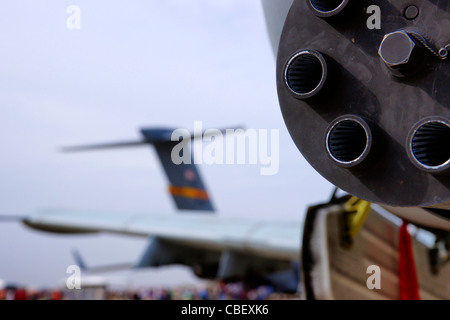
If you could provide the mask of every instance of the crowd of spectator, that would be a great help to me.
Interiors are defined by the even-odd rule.
[[[224,282],[214,282],[209,285],[200,287],[192,286],[182,286],[171,288],[146,288],[130,291],[109,291],[107,294],[107,299],[123,299],[156,300],[267,300],[274,299],[278,300],[283,299],[298,299],[298,294],[294,293],[284,293],[276,292],[272,286],[268,285],[264,285],[253,287],[249,287],[241,282],[226,283]]]
[[[300,296],[296,293],[284,293],[276,292],[272,286],[268,285],[263,285],[252,287],[248,286],[241,282],[226,283],[220,281],[218,282],[212,282],[203,286],[185,286],[163,287],[148,287],[128,289],[122,288],[86,288],[79,290],[71,290],[55,288],[53,289],[44,289],[17,287],[12,286],[4,288],[0,290],[0,300],[68,300],[81,299],[128,300],[275,300],[296,299]]]
[[[63,291],[59,289],[39,289],[32,287],[25,288],[25,287],[9,286],[0,290],[0,300],[59,300],[63,299]]]

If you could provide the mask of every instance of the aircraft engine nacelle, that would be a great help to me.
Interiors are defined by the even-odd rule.
[[[305,158],[321,175],[344,191],[370,202],[397,207],[430,207],[450,210],[450,53],[450,2],[433,0],[424,1],[404,0],[295,0],[286,19],[279,46],[277,62],[277,86],[280,105],[284,120],[294,142]]]

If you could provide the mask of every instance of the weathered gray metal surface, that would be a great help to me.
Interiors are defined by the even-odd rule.
[[[450,208],[450,115],[449,100],[450,76],[449,59],[444,59],[444,50],[438,51],[450,43],[450,2],[433,0],[343,1],[295,0],[287,17],[281,38],[277,62],[277,84],[280,104],[285,123],[296,145],[306,159],[321,175],[340,188],[356,196],[369,201],[386,205],[405,207],[427,207]],[[356,117],[365,121],[370,128],[370,139],[364,140],[364,135],[354,142],[353,138],[363,131],[351,122],[339,132],[341,136],[330,139],[333,122],[340,117]],[[329,149],[345,152],[343,159],[348,160],[348,155],[365,152],[370,141],[369,155],[354,166],[339,162]],[[378,5],[381,10],[381,29],[368,29],[366,20],[371,16],[365,11],[369,5]],[[438,119],[443,126],[435,130],[433,126],[424,127],[415,141],[415,148],[410,145],[418,124],[425,119]],[[406,59],[407,66],[405,74],[398,74],[387,65],[385,59]],[[325,59],[326,67],[320,67],[320,60],[312,55],[292,64],[292,58],[301,51],[319,52]],[[403,29],[410,38],[392,37],[385,42],[384,60],[379,49],[386,35]],[[322,15],[311,9],[313,3],[335,13]],[[408,50],[415,50],[419,47],[418,61],[408,61]],[[425,137],[425,154],[421,154],[421,144]],[[305,91],[303,96],[294,93],[292,89]],[[335,12],[325,5],[340,7]],[[397,49],[390,41],[399,41]],[[410,9],[411,4],[418,9],[417,17],[415,10]],[[393,56],[388,57],[389,49],[394,50]],[[352,127],[356,128],[354,132],[344,130]],[[319,90],[310,89],[317,86]]]

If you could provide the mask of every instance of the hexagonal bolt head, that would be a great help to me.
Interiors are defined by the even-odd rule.
[[[404,77],[412,74],[417,70],[423,55],[423,49],[406,31],[400,30],[385,35],[381,43],[378,53],[382,60],[395,76]]]

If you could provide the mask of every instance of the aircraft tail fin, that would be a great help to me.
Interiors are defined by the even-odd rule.
[[[175,164],[172,160],[172,151],[175,146],[181,142],[171,140],[169,135],[169,139],[159,142],[154,142],[153,144],[161,164],[170,183],[168,190],[172,197],[176,205],[179,210],[189,210],[214,211],[214,207],[211,200],[208,192],[199,173],[197,166],[194,162],[192,152],[190,162],[186,163]],[[154,129],[142,129],[141,132],[146,139],[150,139],[154,133]],[[190,148],[190,144],[184,147]],[[170,134],[173,134],[171,129]]]
[[[156,152],[168,179],[170,184],[168,190],[179,210],[187,210],[206,211],[213,212],[214,208],[211,200],[191,154],[191,161],[182,162],[179,164],[174,163],[172,156],[172,150],[180,141],[172,141],[172,137],[173,129],[163,128],[146,128],[141,130],[143,139],[139,141],[120,142],[82,146],[63,148],[63,151],[68,152],[85,151],[139,146],[151,144],[154,145]],[[197,137],[194,133],[189,136],[191,140]],[[192,146],[184,145],[183,151]],[[200,132],[203,138],[206,132]],[[223,132],[226,130],[219,130]]]
[[[72,254],[77,264],[81,270],[86,270],[87,268],[86,264],[81,256],[81,255],[77,249],[73,249],[72,252]]]
[[[81,270],[92,274],[97,273],[111,272],[113,271],[128,270],[134,268],[134,263],[126,263],[114,264],[102,266],[88,267],[81,255],[77,249],[73,249],[72,254],[74,258],[76,263],[80,269]]]

